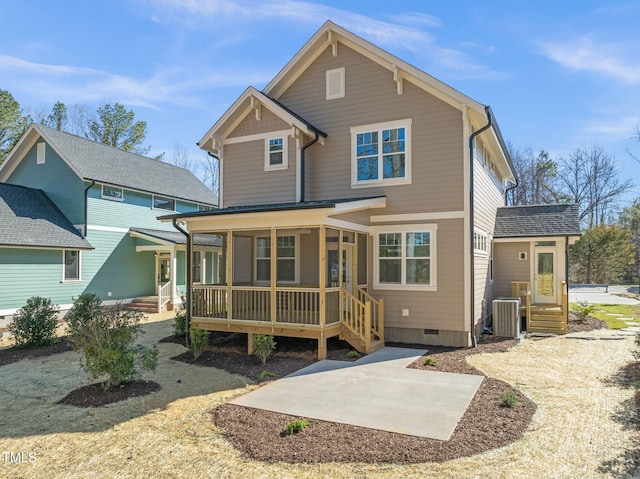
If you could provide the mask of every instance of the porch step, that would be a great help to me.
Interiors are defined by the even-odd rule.
[[[365,354],[369,354],[375,351],[384,347],[385,343],[383,340],[373,339],[371,340],[368,351],[364,339],[354,334],[348,329],[343,327],[339,338],[346,341],[359,352]]]
[[[149,297],[139,297],[134,299],[127,307],[127,309],[132,310],[149,313],[159,313],[158,308],[158,300],[157,296],[151,296]]]
[[[549,312],[541,314],[536,311],[536,314],[532,313],[528,326],[527,331],[533,333],[542,333],[565,334],[567,333],[567,324],[564,316],[562,312],[557,312],[554,314],[549,313]]]

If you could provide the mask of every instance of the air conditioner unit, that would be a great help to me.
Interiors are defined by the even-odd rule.
[[[498,298],[492,302],[493,312],[493,332],[494,336],[516,338],[520,335],[520,298]]]

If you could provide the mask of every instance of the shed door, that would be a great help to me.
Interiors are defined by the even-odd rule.
[[[556,252],[555,248],[535,248],[534,281],[534,303],[544,303],[557,304],[557,277]]]

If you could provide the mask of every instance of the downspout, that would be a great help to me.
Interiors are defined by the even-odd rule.
[[[186,266],[186,303],[185,307],[186,319],[185,330],[186,328],[185,343],[186,347],[189,348],[189,334],[191,318],[192,292],[192,268],[191,264],[192,246],[190,234],[178,225],[176,217],[171,220],[174,228],[184,234],[186,238],[186,256],[185,260]]]
[[[469,203],[470,241],[470,273],[471,277],[470,286],[470,293],[471,297],[470,306],[470,330],[473,348],[477,345],[477,339],[474,332],[475,318],[475,290],[474,277],[475,273],[474,262],[474,228],[475,224],[474,217],[474,138],[492,126],[492,117],[489,106],[485,106],[485,112],[487,116],[488,123],[480,129],[472,133],[469,138],[470,162],[470,180]]]
[[[568,252],[569,244],[569,235],[565,236],[565,282],[567,290],[567,296],[569,292],[569,250]],[[564,312],[565,318],[565,319],[568,323],[568,314],[569,312],[567,307],[567,311]],[[564,302],[563,305],[564,307]]]
[[[300,169],[301,177],[300,182],[301,180],[301,187],[300,202],[305,202],[305,150],[314,144],[319,140],[319,133],[315,130],[315,138],[309,142],[304,145],[301,149],[300,161],[301,161]]]
[[[505,198],[504,196],[505,206],[508,202],[508,194],[510,190],[514,189],[519,186],[517,175],[514,175],[515,181],[514,185],[509,187],[505,190]]]
[[[85,188],[84,195],[84,227],[83,238],[86,238],[88,231],[88,193],[91,188],[95,185],[95,180],[92,180],[92,184]]]

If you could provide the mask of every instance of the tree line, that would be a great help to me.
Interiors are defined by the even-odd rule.
[[[524,205],[566,203],[578,204],[580,222],[583,235],[570,249],[570,283],[613,283],[637,281],[640,262],[640,198],[636,198],[630,205],[623,206],[623,198],[634,186],[633,180],[624,177],[615,160],[598,145],[577,148],[568,155],[553,160],[545,150],[535,153],[530,149],[519,150],[509,145],[510,154],[518,177],[518,186],[507,193],[507,202],[511,205]]]

